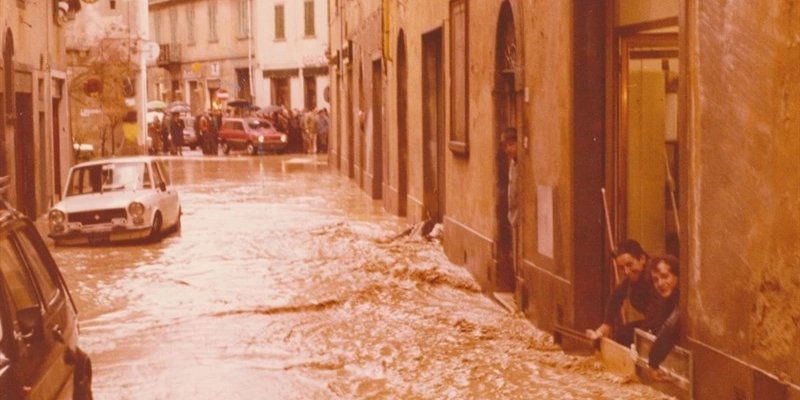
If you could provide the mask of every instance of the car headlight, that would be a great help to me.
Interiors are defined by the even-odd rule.
[[[54,210],[49,211],[48,216],[49,223],[52,225],[56,225],[63,224],[66,220],[66,215],[63,211],[54,209]]]
[[[258,141],[261,143],[263,143],[265,139],[264,136],[258,136]]]
[[[65,231],[66,214],[62,211],[58,210],[50,210],[48,214],[49,227],[50,231],[56,233]]]
[[[139,202],[131,202],[128,207],[128,211],[131,216],[135,218],[139,218],[143,215],[145,211],[145,207],[143,203]]]
[[[283,134],[282,134],[280,139],[282,143],[287,143],[288,140],[287,135]]]

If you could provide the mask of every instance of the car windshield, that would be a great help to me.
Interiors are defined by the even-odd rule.
[[[247,123],[251,129],[256,129],[263,126],[259,120],[255,119],[250,119],[252,120],[248,120]]]
[[[151,187],[150,181],[149,170],[146,163],[142,162],[131,162],[129,163],[114,163],[98,164],[75,168],[71,173],[67,189],[67,196],[72,196],[93,193],[98,193],[110,191],[131,190]]]

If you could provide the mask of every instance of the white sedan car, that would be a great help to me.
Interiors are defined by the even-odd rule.
[[[167,169],[162,160],[151,156],[134,156],[96,160],[77,164],[71,168],[62,200],[53,206],[48,213],[49,237],[53,239],[56,245],[89,244],[98,244],[139,239],[159,240],[168,229],[180,230],[181,206],[177,190],[171,186]]]

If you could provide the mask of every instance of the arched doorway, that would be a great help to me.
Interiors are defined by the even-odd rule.
[[[495,81],[494,86],[495,131],[497,136],[506,127],[516,127],[521,136],[522,128],[519,124],[516,86],[518,63],[514,20],[510,4],[506,1],[502,4],[498,19],[495,55]],[[512,243],[512,230],[507,218],[508,208],[508,160],[499,143],[499,137],[494,140],[496,144],[497,198],[495,216],[497,221],[496,244],[496,252],[497,256],[496,265],[495,283],[498,291],[513,291],[516,285],[513,266],[514,260],[517,256],[513,254]]]
[[[398,38],[396,67],[397,95],[397,139],[398,163],[397,167],[398,175],[398,216],[407,216],[408,166],[408,127],[407,123],[408,105],[408,92],[407,81],[408,77],[405,38],[404,34],[401,30]]]

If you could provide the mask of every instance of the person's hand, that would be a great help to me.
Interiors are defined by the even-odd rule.
[[[662,382],[671,380],[670,379],[670,377],[666,372],[659,368],[655,369],[651,367],[647,367],[646,370],[649,376],[652,380]]]

